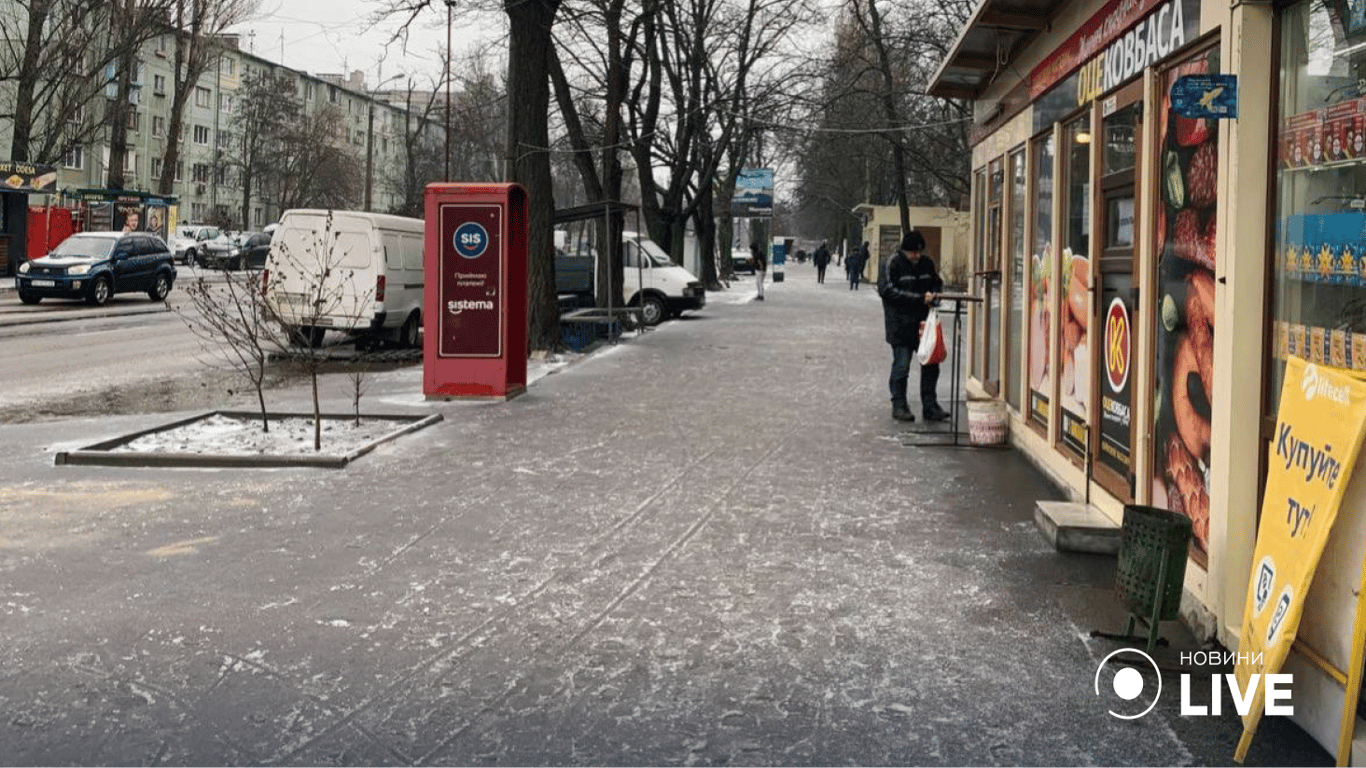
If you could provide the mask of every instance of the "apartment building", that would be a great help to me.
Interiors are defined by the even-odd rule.
[[[391,181],[404,163],[405,132],[416,124],[404,106],[367,90],[365,72],[355,71],[346,76],[308,73],[291,69],[241,49],[236,35],[221,36],[221,49],[194,87],[185,107],[174,187],[170,194],[179,202],[174,217],[180,221],[212,221],[234,229],[258,229],[278,219],[281,207],[269,189],[254,188],[251,199],[244,205],[242,179],[232,160],[237,155],[238,119],[246,84],[261,76],[294,79],[296,92],[310,114],[331,105],[343,116],[340,129],[333,138],[354,159],[358,174],[370,166],[370,208],[381,212],[393,209],[402,197]],[[125,189],[156,192],[163,167],[173,104],[175,31],[168,30],[144,43],[138,57],[128,122]],[[81,189],[98,189],[107,187],[110,153],[108,125],[101,125],[87,141],[71,144],[57,165],[61,200]],[[90,103],[78,119],[98,121],[104,119],[105,103]],[[13,125],[0,123],[0,156],[10,147]],[[365,181],[356,184],[351,207],[363,208]],[[102,99],[114,98],[115,90],[110,86]],[[0,90],[0,103],[13,93]],[[428,124],[423,130],[438,131],[440,126]]]

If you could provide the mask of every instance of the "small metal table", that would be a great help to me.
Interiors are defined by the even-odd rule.
[[[953,447],[968,448],[999,448],[1004,446],[990,445],[981,445],[960,441],[960,436],[969,434],[959,430],[960,394],[962,375],[962,319],[966,312],[966,303],[982,303],[983,297],[962,293],[942,293],[935,304],[947,301],[952,302],[953,326],[952,330],[953,346],[950,386],[950,414],[949,431],[923,429],[910,431],[910,435],[915,439],[902,441],[903,446]]]

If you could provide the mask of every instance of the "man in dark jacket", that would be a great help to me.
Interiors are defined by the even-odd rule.
[[[923,253],[925,246],[923,235],[913,229],[903,237],[899,250],[886,260],[880,273],[878,287],[884,311],[886,341],[893,349],[893,359],[889,383],[894,419],[912,422],[916,419],[909,409],[907,398],[909,370],[913,354],[918,346],[920,325],[925,320],[943,285],[932,260]],[[938,405],[936,391],[940,366],[935,364],[921,366],[920,385],[923,417],[928,421],[944,421],[949,415]]]
[[[862,245],[853,249],[846,260],[845,264],[851,290],[857,290],[862,279],[862,274],[870,256],[867,240]]]
[[[826,242],[823,240],[813,256],[813,262],[817,269],[818,284],[824,284],[825,273],[831,259],[831,255]]]

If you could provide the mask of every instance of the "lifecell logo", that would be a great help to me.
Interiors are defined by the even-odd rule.
[[[1323,375],[1316,364],[1308,363],[1305,367],[1301,385],[1306,402],[1312,401],[1317,397],[1321,396],[1343,405],[1350,404],[1349,390],[1346,385],[1338,386],[1329,381],[1327,376]]]

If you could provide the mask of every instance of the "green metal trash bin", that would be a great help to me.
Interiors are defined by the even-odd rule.
[[[1165,620],[1173,620],[1179,617],[1188,549],[1192,534],[1191,520],[1186,516],[1166,510],[1140,505],[1124,505],[1116,578],[1116,589],[1122,602],[1127,606],[1130,616],[1126,635],[1132,635],[1135,617],[1143,619],[1149,626],[1148,651],[1156,644],[1158,622]]]

